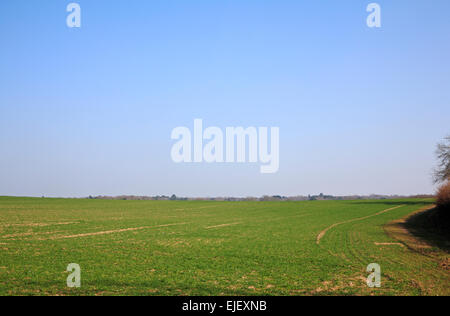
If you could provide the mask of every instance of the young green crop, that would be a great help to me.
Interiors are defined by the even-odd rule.
[[[448,294],[449,274],[426,256],[411,250],[387,236],[383,228],[385,224],[431,204],[431,200],[416,200],[269,202],[146,201],[131,201],[18,198],[0,197],[0,295],[353,295],[393,295]],[[371,289],[366,285],[366,266],[377,262],[382,268],[382,287]],[[69,273],[66,269],[71,262],[81,266],[81,288],[68,288],[66,282]],[[318,236],[325,231],[318,242]]]

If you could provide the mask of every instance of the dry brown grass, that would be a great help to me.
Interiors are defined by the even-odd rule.
[[[437,195],[437,202],[436,202],[438,207],[444,209],[450,209],[450,181],[447,181],[446,184],[445,184],[439,188]]]

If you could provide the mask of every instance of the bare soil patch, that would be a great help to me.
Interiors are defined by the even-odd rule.
[[[436,231],[426,229],[425,227],[426,222],[420,222],[432,212],[434,211],[435,206],[428,206],[401,219],[388,223],[385,227],[386,233],[393,239],[397,240],[411,250],[422,254],[439,261],[441,267],[448,269],[448,265],[450,261],[447,245],[448,247],[448,240],[441,236],[436,234]]]

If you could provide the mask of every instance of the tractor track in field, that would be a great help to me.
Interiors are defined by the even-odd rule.
[[[319,245],[321,240],[326,234],[327,232],[336,227],[345,224],[363,220],[377,216],[381,215],[385,213],[404,206],[406,205],[400,205],[395,207],[384,210],[375,214],[373,214],[368,216],[357,218],[336,223],[330,226],[324,230],[319,233],[316,240],[316,244]]]
[[[125,232],[142,230],[149,229],[168,227],[174,226],[185,225],[189,223],[175,223],[173,224],[168,224],[153,226],[149,226],[130,228],[116,230],[104,231],[95,232],[64,236],[57,236],[49,238],[49,239],[53,240],[60,239],[68,239],[86,237],[92,236],[103,235],[118,233]]]
[[[225,227],[237,225],[242,224],[241,222],[236,222],[238,223],[231,223],[225,224],[215,225],[213,226],[205,227],[205,229],[211,229]]]
[[[209,229],[225,227],[238,225],[243,224],[244,224],[265,223],[270,222],[288,219],[292,218],[296,218],[308,216],[310,214],[302,214],[298,215],[276,218],[262,220],[258,220],[249,222],[239,222],[220,224],[212,226],[205,227],[205,229]]]
[[[0,225],[0,227],[44,227],[53,226],[66,225],[79,224],[79,222],[59,222],[53,223],[49,222],[51,223],[16,223],[6,224]]]

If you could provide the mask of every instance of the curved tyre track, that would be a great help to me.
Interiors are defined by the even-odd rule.
[[[401,205],[395,207],[384,210],[375,214],[359,218],[349,220],[333,224],[324,230],[319,233],[316,240],[316,244],[318,244],[319,245],[321,240],[325,235],[328,231],[340,225],[363,220],[380,215],[395,209],[405,206],[406,205]]]

